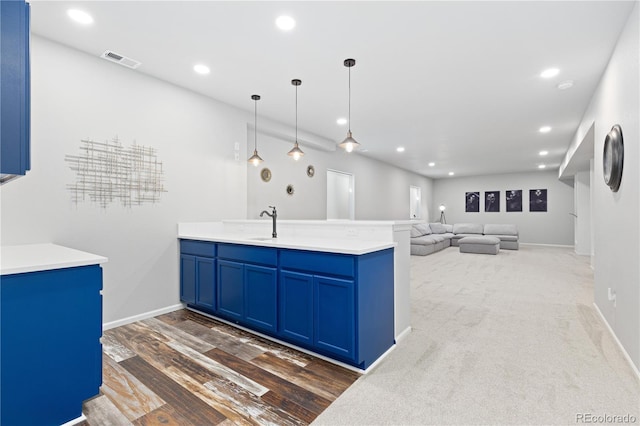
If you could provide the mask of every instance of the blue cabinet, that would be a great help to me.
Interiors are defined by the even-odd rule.
[[[192,307],[262,333],[361,368],[367,368],[394,344],[393,248],[362,255],[352,255],[223,243],[181,240],[181,298]],[[209,281],[197,275],[205,268],[201,264],[204,246],[211,257],[208,261],[215,269],[215,303],[206,304],[202,302],[203,294],[202,283]]]
[[[2,349],[0,382],[1,394],[0,425],[59,425],[82,416],[82,401],[98,395],[102,380],[102,350],[100,339],[102,332],[102,268],[98,265],[77,267],[8,275],[3,275],[0,285],[0,345]]]
[[[276,332],[277,326],[277,256],[277,249],[227,244],[220,244],[218,250],[217,278],[218,286],[218,314],[240,324],[255,328],[261,331]]]
[[[288,271],[282,271],[280,274],[280,301],[279,305],[280,325],[280,334],[284,339],[305,345],[312,345],[313,341],[313,275],[303,273]]]
[[[331,353],[352,360],[356,361],[355,346],[355,305],[354,301],[355,291],[353,281],[320,276],[314,276],[314,346],[320,350]]]
[[[216,244],[212,243],[195,241],[181,241],[180,270],[180,300],[190,305],[196,306],[210,313],[214,312],[216,308]]]
[[[0,1],[0,129],[0,179],[3,183],[15,175],[24,175],[30,168],[30,53],[29,49],[30,35],[30,27],[29,4],[22,1]]]

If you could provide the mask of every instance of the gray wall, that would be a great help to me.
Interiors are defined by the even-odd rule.
[[[573,210],[574,196],[572,187],[558,180],[556,171],[537,171],[529,173],[507,174],[438,179],[434,181],[433,196],[433,204],[431,208],[431,216],[437,220],[440,216],[439,205],[444,203],[447,223],[459,223],[463,222],[500,224],[504,223],[517,225],[520,235],[520,242],[527,243],[565,245],[574,245],[574,235]],[[529,189],[547,189],[548,212],[529,212]],[[522,190],[523,212],[506,212],[505,194],[507,190],[518,190]],[[484,212],[484,191],[500,191],[500,212]],[[480,213],[465,213],[465,192],[480,192]]]
[[[179,303],[178,268],[176,224],[183,221],[205,221],[246,217],[246,160],[234,161],[234,141],[241,145],[241,158],[245,159],[246,123],[253,116],[107,61],[81,53],[34,35],[32,39],[32,169],[27,175],[1,187],[2,204],[1,241],[2,245],[51,242],[106,256],[110,261],[104,265],[104,322],[111,322]],[[75,181],[75,174],[65,161],[65,154],[79,154],[80,139],[87,138],[103,141],[117,136],[126,147],[134,140],[140,145],[156,147],[158,158],[164,164],[166,192],[158,204],[127,208],[116,202],[105,209],[89,202],[74,204],[65,186]]]
[[[247,214],[249,219],[257,219],[260,212],[270,205],[277,205],[279,218],[288,219],[326,219],[327,168],[353,174],[355,178],[355,220],[409,220],[409,187],[413,185],[422,188],[422,214],[425,221],[430,207],[428,203],[432,196],[432,180],[366,157],[357,153],[346,154],[341,148],[335,151],[327,151],[301,144],[301,148],[306,154],[297,162],[286,155],[294,144],[281,138],[263,134],[258,131],[258,152],[265,161],[258,167],[248,166],[247,171]],[[264,183],[260,177],[260,172],[265,166],[273,172],[271,181]],[[305,172],[309,164],[315,167],[315,177],[309,178]],[[292,184],[296,190],[293,196],[287,195],[285,189],[288,184]],[[250,131],[248,144],[252,151],[254,143],[253,131]],[[313,135],[306,134],[306,139],[312,139]],[[293,138],[294,129],[290,129]],[[359,141],[364,145],[366,141]]]
[[[575,152],[575,148],[580,144],[591,125],[595,122],[594,171],[592,185],[594,259],[594,296],[595,302],[638,370],[640,370],[640,261],[640,152],[639,144],[640,136],[640,28],[640,6],[637,2],[622,33],[608,65],[574,138],[570,152]],[[602,155],[605,136],[614,124],[620,124],[623,130],[624,146],[624,164],[622,181],[619,191],[614,193],[604,184],[602,169]],[[608,288],[616,293],[616,302],[608,300]]]

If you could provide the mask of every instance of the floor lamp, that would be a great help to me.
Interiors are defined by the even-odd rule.
[[[445,212],[446,208],[444,204],[441,204],[439,208],[441,212],[440,219],[440,223],[442,224],[446,224],[446,219]]]

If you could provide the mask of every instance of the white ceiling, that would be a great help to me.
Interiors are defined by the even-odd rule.
[[[457,176],[532,171],[542,162],[557,170],[635,2],[627,1],[439,2],[431,1],[350,2],[78,1],[32,1],[32,32],[99,57],[107,48],[143,63],[135,72],[147,74],[252,112],[251,94],[260,94],[259,115],[293,126],[295,119],[295,89],[290,82],[294,77],[303,80],[298,93],[299,128],[339,142],[345,137],[347,128],[336,124],[336,119],[347,115],[348,99],[346,57],[358,61],[352,71],[352,131],[366,155],[436,179],[453,170]],[[96,22],[86,27],[73,22],[65,14],[70,7],[90,12]],[[283,13],[292,16],[298,25],[286,34],[275,27],[274,20]],[[550,80],[540,79],[539,73],[550,66],[560,68],[560,75]],[[192,66],[203,62],[213,70],[207,77],[194,74]],[[572,89],[558,90],[555,85],[568,78],[576,83]],[[551,132],[543,135],[537,131],[543,125],[553,126]],[[549,150],[547,158],[538,157],[539,150]],[[403,154],[395,151],[400,144],[407,149]]]

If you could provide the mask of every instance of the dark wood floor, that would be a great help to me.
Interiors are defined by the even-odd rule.
[[[274,343],[187,310],[182,310],[105,331],[103,337],[103,385],[99,396],[85,402],[83,411],[86,417],[85,426],[114,425],[240,425],[270,424],[281,425],[308,424],[357,379],[359,374],[311,356]]]

